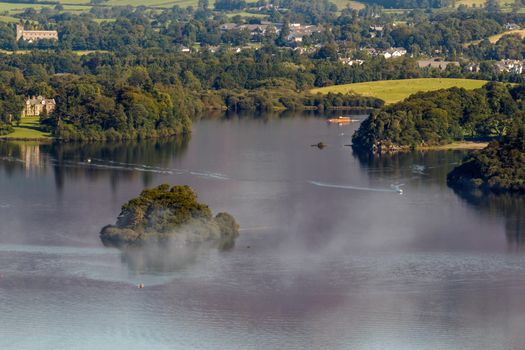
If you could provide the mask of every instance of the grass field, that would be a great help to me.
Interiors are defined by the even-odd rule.
[[[416,148],[423,151],[428,150],[428,151],[441,150],[475,150],[482,149],[488,146],[488,142],[483,142],[463,141],[459,141],[443,145],[427,146],[421,146]]]
[[[388,104],[398,102],[415,93],[423,91],[431,91],[455,87],[461,87],[467,89],[474,89],[482,86],[487,82],[482,80],[460,79],[438,78],[423,78],[421,79],[393,80],[349,84],[332,86],[314,89],[310,92],[315,93],[319,92],[322,93],[337,92],[346,93],[353,92],[362,95],[375,97],[383,100]]]
[[[464,5],[468,7],[473,7],[475,4],[475,7],[484,7],[486,0],[457,0],[455,4],[457,8],[457,6]]]
[[[8,135],[2,137],[2,138],[13,139],[41,140],[51,139],[51,134],[47,133],[40,130],[39,117],[24,117],[21,121],[20,126],[14,127],[15,131]]]
[[[351,0],[332,0],[331,2],[332,2],[336,5],[339,10],[345,9],[347,6],[348,4],[352,9],[359,10],[366,8],[364,7],[366,6],[362,3],[357,1]]]
[[[15,23],[16,23],[20,20],[14,17],[6,16],[0,16],[0,22]]]
[[[492,43],[495,43],[500,40],[503,36],[513,34],[517,34],[521,37],[524,38],[525,36],[525,29],[519,29],[517,30],[513,30],[502,33],[495,35],[489,37],[489,41]]]
[[[177,4],[182,7],[193,6],[197,6],[199,0],[110,0],[103,5],[116,6],[123,6],[127,5],[136,6],[147,6],[163,8],[170,8]],[[0,12],[6,11],[11,15],[22,12],[27,8],[32,8],[36,10],[39,10],[44,7],[53,7],[56,5],[34,4],[12,3],[8,3],[0,1]],[[89,11],[92,8],[89,5],[90,0],[58,0],[64,7],[64,11],[76,13]],[[213,7],[214,0],[210,1],[210,7]],[[10,18],[1,18],[0,16],[0,22]]]
[[[32,8],[38,11],[45,7],[52,8],[56,5],[34,4],[10,3],[0,2],[0,12],[6,12],[10,15],[12,15],[23,12],[26,8]],[[63,5],[65,12],[77,13],[89,11],[91,8],[90,6],[78,4],[74,4],[70,5]]]
[[[513,34],[518,34],[521,38],[525,38],[525,29],[519,29],[517,30],[512,30],[504,32],[499,34],[493,35],[488,38],[489,42],[493,44],[500,40],[503,36]],[[482,41],[480,40],[475,40],[464,44],[464,47],[467,47],[471,45],[477,45]]]

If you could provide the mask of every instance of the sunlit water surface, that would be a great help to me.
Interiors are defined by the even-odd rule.
[[[348,145],[357,123],[345,126],[331,125],[318,118],[294,117],[197,121],[191,140],[104,145],[51,145],[0,143],[0,349],[525,349],[525,258],[522,247],[525,231],[524,200],[510,197],[483,198],[459,196],[445,185],[446,174],[466,153],[456,152],[413,153],[373,160],[356,157]],[[114,222],[122,204],[142,190],[163,183],[191,185],[214,211],[232,212],[242,227],[241,236],[231,251],[205,250],[182,255],[179,263],[151,261],[151,255],[131,255],[102,245],[97,234],[102,226]],[[323,149],[309,146],[322,141],[328,145]],[[402,183],[403,195],[395,189]]]

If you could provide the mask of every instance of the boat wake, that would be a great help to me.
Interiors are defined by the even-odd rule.
[[[332,188],[363,191],[379,192],[383,192],[398,193],[402,195],[403,191],[400,187],[404,184],[392,185],[391,184],[391,188],[378,188],[362,187],[346,185],[342,185],[325,183],[316,181],[308,181],[310,184],[321,187]]]
[[[230,180],[230,177],[224,174],[210,171],[195,171],[187,169],[180,169],[166,168],[142,164],[118,162],[116,161],[105,161],[101,159],[93,158],[94,159],[89,158],[86,162],[74,162],[66,161],[61,165],[69,166],[73,166],[96,169],[100,169],[143,172],[160,174],[165,175],[187,175],[218,180]]]

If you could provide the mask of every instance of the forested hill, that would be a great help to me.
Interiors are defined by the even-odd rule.
[[[412,95],[404,101],[387,106],[380,110],[372,113],[370,117],[365,120],[353,137],[353,146],[355,150],[368,152],[383,153],[410,149],[420,146],[440,145],[467,138],[473,139],[499,137],[509,134],[513,122],[523,122],[524,112],[524,86],[512,86],[499,83],[489,83],[482,88],[470,91],[458,88],[454,88]]]
[[[495,141],[489,144],[485,149],[472,153],[465,159],[461,165],[457,167],[448,175],[447,180],[450,186],[463,190],[470,190],[477,189],[486,190],[494,192],[518,192],[525,193],[525,127],[521,126],[510,136],[506,137],[500,141]]]

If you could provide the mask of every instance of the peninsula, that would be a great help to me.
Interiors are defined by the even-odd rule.
[[[525,128],[521,127],[514,135],[505,138],[501,141],[493,141],[485,149],[474,152],[466,157],[462,164],[455,168],[448,174],[447,181],[449,186],[466,191],[479,190],[498,193],[506,192],[525,193]]]

